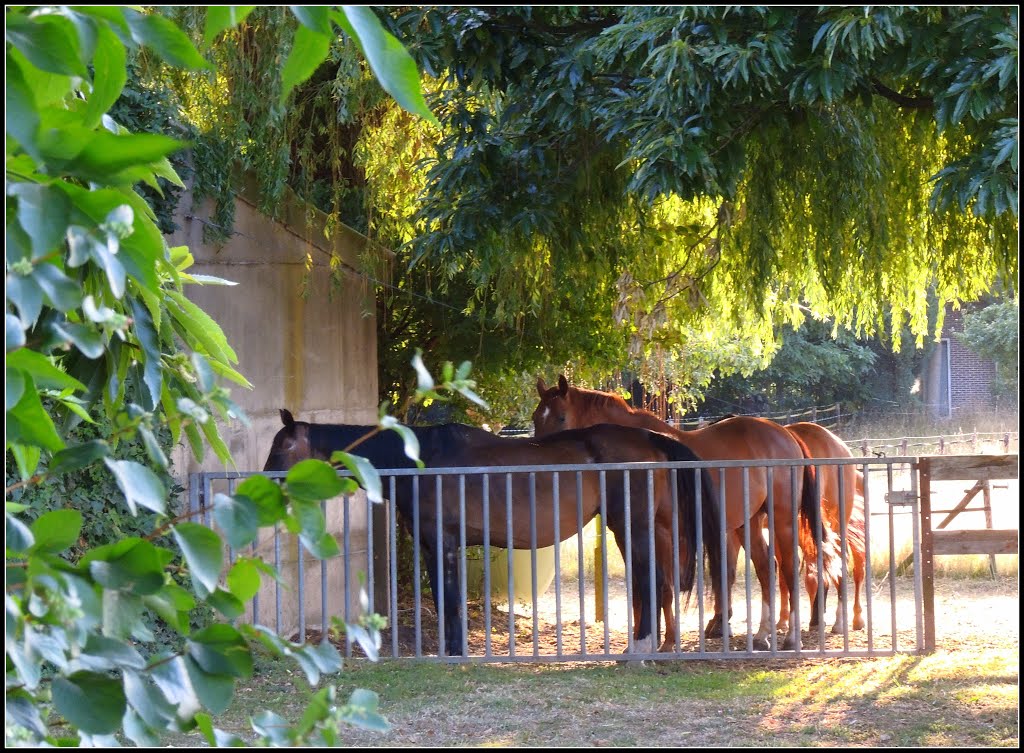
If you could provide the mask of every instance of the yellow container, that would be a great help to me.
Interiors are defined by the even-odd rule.
[[[512,550],[513,582],[513,600],[528,602],[532,601],[532,571],[530,550],[517,550]],[[508,561],[506,549],[490,547],[490,578],[492,599],[503,601],[508,600]],[[478,598],[483,595],[484,584],[483,547],[467,548],[466,558],[467,594],[472,598]],[[537,590],[538,596],[546,593],[554,579],[554,568],[556,547],[552,546],[537,550]]]

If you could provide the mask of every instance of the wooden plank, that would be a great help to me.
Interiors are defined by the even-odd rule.
[[[928,466],[932,481],[1014,479],[1018,478],[1019,459],[1017,454],[1010,455],[962,455],[924,456],[920,458],[920,462]]]
[[[933,551],[935,555],[991,554],[1018,554],[1018,530],[983,529],[981,530],[936,530],[932,532]]]

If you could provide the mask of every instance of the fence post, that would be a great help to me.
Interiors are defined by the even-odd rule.
[[[906,437],[904,437],[901,442],[901,449],[900,453],[903,457],[907,455],[908,445],[908,441]]]
[[[862,455],[865,457],[869,456],[868,455],[868,447],[867,440],[865,439],[863,440],[862,441]]]
[[[945,440],[944,436],[939,436],[939,455],[945,454]]]

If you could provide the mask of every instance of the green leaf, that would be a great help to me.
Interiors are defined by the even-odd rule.
[[[204,671],[195,661],[192,657],[188,656],[183,659],[188,672],[188,676],[199,700],[205,708],[215,715],[223,713],[230,705],[234,691],[234,679],[230,676],[210,674]]]
[[[17,209],[18,222],[31,238],[33,259],[38,259],[52,252],[64,239],[69,222],[70,202],[65,193],[52,186],[33,183],[18,183],[11,186],[8,193],[18,198]]]
[[[235,497],[245,497],[254,504],[258,512],[257,523],[260,527],[273,525],[284,518],[286,511],[283,494],[279,485],[265,476],[251,476],[236,487]]]
[[[382,486],[379,473],[369,460],[363,457],[342,451],[337,451],[331,454],[330,462],[334,464],[341,462],[351,471],[362,487],[366,490],[367,496],[372,502],[379,503],[383,501]]]
[[[175,67],[196,70],[212,70],[212,66],[198,52],[186,34],[171,21],[158,14],[146,14],[126,8],[123,12],[135,42],[149,46],[165,61]]]
[[[86,127],[94,127],[99,124],[101,118],[117,100],[120,96],[127,78],[126,63],[126,52],[124,46],[113,31],[105,24],[98,24],[97,44],[93,59],[93,89],[88,98],[86,111],[82,118]]]
[[[88,637],[85,645],[76,660],[80,662],[84,668],[93,671],[121,670],[128,669],[140,670],[144,668],[146,663],[140,653],[129,643],[102,635],[91,633]]]
[[[210,529],[197,523],[185,522],[176,525],[172,531],[193,576],[197,580],[210,592],[215,591],[223,563],[222,543],[218,535]]]
[[[27,480],[32,477],[38,467],[41,456],[41,450],[37,447],[32,447],[16,444],[12,444],[8,442],[10,451],[14,457],[22,480]]]
[[[134,331],[145,358],[145,364],[143,374],[143,380],[148,391],[151,402],[150,406],[155,407],[159,402],[162,384],[161,357],[160,344],[149,311],[143,303],[133,297],[130,302],[132,311]]]
[[[161,481],[149,468],[135,461],[123,460],[114,460],[107,458],[105,463],[114,475],[119,487],[124,494],[129,507],[133,515],[137,513],[136,504],[159,514],[165,514],[166,508],[167,491]]]
[[[404,454],[411,459],[416,462],[419,467],[423,467],[423,464],[419,457],[420,449],[418,438],[412,429],[399,423],[393,416],[384,416],[380,421],[380,425],[385,428],[395,431],[401,436],[404,444]]]
[[[7,41],[16,47],[33,65],[47,72],[84,78],[88,78],[88,73],[79,55],[78,38],[73,26],[66,18],[52,14],[38,15],[32,19],[16,14],[7,13],[5,19],[6,23],[5,34]]]
[[[11,353],[23,347],[26,341],[24,328],[21,323],[21,320],[9,311],[6,315],[5,349],[9,360]]]
[[[8,355],[6,361],[8,368],[20,369],[28,373],[38,387],[61,390],[70,389],[77,391],[86,391],[86,386],[53,364],[50,358],[36,351],[28,349],[22,349]]]
[[[52,696],[55,709],[75,728],[90,734],[110,734],[120,729],[121,720],[126,708],[126,701],[120,680],[110,678],[105,675],[88,672],[80,672],[67,677],[55,677],[52,683]]]
[[[378,697],[376,693],[363,689],[357,689],[352,694],[347,705],[340,709],[339,719],[360,728],[374,731],[385,732],[390,729],[390,725],[384,717],[378,713]]]
[[[227,576],[227,584],[230,591],[242,602],[250,600],[258,593],[260,585],[259,569],[250,558],[239,558],[231,568]]]
[[[19,401],[24,393],[25,386],[27,381],[21,370],[13,369],[9,365],[6,369],[6,390],[5,411],[9,412]]]
[[[82,287],[73,281],[54,265],[49,263],[41,263],[34,268],[32,278],[39,286],[47,300],[60,311],[65,312],[80,306],[82,301]]]
[[[42,406],[39,393],[31,382],[27,381],[20,399],[13,409],[6,411],[6,439],[9,444],[26,445],[56,452],[64,448],[64,443],[57,431],[50,417]]]
[[[31,525],[31,529],[35,543],[33,547],[35,551],[58,553],[63,551],[76,543],[82,527],[82,515],[78,510],[66,509],[48,511],[42,515]]]
[[[129,670],[124,672],[123,678],[126,697],[129,704],[146,724],[155,729],[163,729],[167,723],[176,718],[176,710],[160,690],[144,675]]]
[[[48,475],[55,476],[74,471],[87,467],[99,459],[109,457],[111,450],[106,441],[97,439],[66,447],[55,454],[49,464]]]
[[[248,678],[253,674],[253,660],[247,643],[238,631],[230,625],[219,623],[210,626],[194,634],[187,644],[188,653],[205,672],[217,675],[229,675],[233,677]]]
[[[290,725],[283,717],[271,711],[263,711],[250,718],[253,729],[257,734],[269,741],[272,746],[279,747],[293,746],[289,733]]]
[[[19,276],[8,274],[6,281],[6,299],[17,308],[20,319],[24,327],[30,328],[34,326],[42,310],[43,296],[42,291],[35,279],[30,276]]]
[[[305,501],[318,501],[331,498],[338,495],[341,491],[343,484],[336,471],[332,466],[322,461],[314,459],[308,459],[299,462],[288,471],[285,480],[288,494],[295,499]]]
[[[218,588],[206,597],[206,603],[211,607],[223,615],[227,620],[232,621],[241,616],[245,611],[245,604],[229,591]]]
[[[184,589],[176,585],[168,584],[153,594],[143,595],[144,603],[180,634],[187,635],[190,630],[189,614],[196,604],[194,597]]]
[[[5,524],[5,545],[8,552],[17,553],[27,551],[34,543],[33,537],[30,528],[9,513],[7,513]]]
[[[316,535],[307,535],[304,531],[300,535],[300,539],[309,552],[319,559],[329,559],[337,556],[342,552],[335,537],[327,532],[323,532]]]
[[[106,351],[101,335],[95,330],[82,324],[67,322],[56,322],[51,325],[52,334],[59,340],[68,346],[73,345],[87,358],[92,359],[100,358]]]
[[[27,83],[19,65],[10,55],[7,59],[5,95],[6,113],[6,129],[9,137],[13,137],[37,162],[42,160],[36,144],[40,120],[38,108],[33,91]],[[11,154],[9,149],[7,158],[10,165]]]
[[[356,41],[381,85],[405,110],[422,117],[435,126],[439,126],[439,122],[427,106],[422,93],[419,74],[414,61],[400,41],[385,29],[371,8],[367,6],[340,6],[342,13],[332,15],[343,29]]]
[[[98,130],[80,152],[63,166],[62,172],[95,182],[114,183],[118,173],[124,169],[136,166],[144,166],[157,161],[186,146],[185,142],[160,134],[143,133],[139,134],[114,134],[104,130]]]
[[[331,40],[329,36],[314,31],[304,25],[300,25],[295,32],[292,48],[282,70],[282,89],[280,102],[283,106],[294,87],[306,81],[319,66],[326,56],[330,48]]]
[[[234,549],[240,549],[253,541],[258,531],[259,521],[259,509],[250,499],[244,496],[237,496],[233,497],[222,493],[217,493],[214,498],[214,507],[213,516],[218,528],[222,531],[228,542]]]
[[[434,382],[429,372],[426,368],[422,360],[422,352],[418,347],[412,360],[412,364],[417,375],[417,390],[420,392],[428,392],[434,388]]]
[[[208,47],[212,44],[218,35],[225,30],[236,26],[243,22],[255,6],[208,6],[204,34],[204,45]]]
[[[330,37],[333,33],[333,31],[330,23],[329,6],[288,6],[292,12],[302,25],[308,28],[318,34]]]
[[[175,554],[137,537],[131,537],[108,545],[99,546],[87,551],[80,562],[80,568],[86,569],[95,580],[111,591],[123,591],[142,596],[156,593],[164,588],[164,570]]]
[[[223,363],[237,363],[237,356],[230,347],[220,326],[205,312],[179,292],[166,290],[168,310],[191,337],[205,349],[207,355]]]

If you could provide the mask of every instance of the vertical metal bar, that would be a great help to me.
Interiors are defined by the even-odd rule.
[[[778,623],[775,617],[777,609],[782,612],[776,597],[779,584],[779,575],[785,576],[781,571],[777,574],[776,570],[777,554],[777,543],[775,531],[776,517],[774,506],[774,466],[766,466],[767,495],[766,501],[768,528],[768,573],[769,611],[772,616],[769,629],[770,653],[773,657],[778,654],[779,647]],[[785,605],[786,609],[790,609],[789,605]],[[786,615],[787,621],[791,615]]]
[[[660,632],[658,628],[658,619],[657,615],[660,610],[660,604],[655,571],[656,564],[654,528],[654,470],[650,469],[647,472],[647,516],[648,544],[648,569],[650,602],[651,633],[650,637],[653,643],[651,651],[658,651],[660,640]]]
[[[601,519],[602,525],[599,531],[601,560],[601,576],[603,587],[601,596],[602,602],[602,608],[604,636],[604,652],[607,656],[610,652],[610,634],[608,621],[606,617],[608,613],[608,578],[607,555],[607,539],[605,533],[605,529],[607,518],[607,485],[606,472],[602,469],[599,473],[600,503]],[[598,577],[596,571],[594,577]]]
[[[552,477],[553,511],[554,567],[555,613],[556,637],[556,658],[562,658],[562,641],[561,594],[560,547],[561,540],[560,531],[560,488],[558,472],[553,472]]]
[[[583,531],[584,530],[582,500],[582,471],[576,471],[575,475],[576,487],[576,497],[577,523],[576,527],[577,535],[577,550],[578,564],[577,571],[580,632],[580,651],[584,656],[587,654],[585,596],[585,570]]]
[[[675,651],[680,652],[681,646],[682,602],[680,596],[681,586],[679,578],[680,562],[682,555],[679,546],[680,537],[679,532],[679,474],[687,471],[673,468],[669,472],[671,513],[672,568],[673,607],[675,619],[675,629],[672,636],[666,636],[666,640],[671,639]],[[695,555],[691,551],[687,556],[690,562]],[[697,569],[702,570],[702,562],[697,560]],[[700,519],[698,516],[696,526],[699,531],[700,525]]]
[[[275,579],[275,631],[279,636],[282,631],[282,587],[279,579]],[[281,540],[279,524],[275,522],[274,529],[274,562],[275,570],[280,576],[281,556]]]
[[[797,647],[795,654],[799,657],[802,653],[800,605],[799,580],[800,555],[799,548],[799,517],[800,501],[797,497],[796,492],[798,485],[798,466],[790,465],[790,501],[792,533],[792,570],[789,576],[790,606],[792,614],[790,624],[790,631],[797,630]]]
[[[539,648],[538,586],[537,581],[537,522],[536,517],[537,513],[536,506],[537,501],[536,488],[536,473],[530,472],[528,476],[529,482],[530,522],[530,551],[531,573],[532,618],[533,626],[532,636],[533,644],[533,655],[537,657]]]
[[[826,647],[825,636],[825,597],[826,575],[824,568],[824,555],[823,551],[825,523],[821,501],[823,492],[823,485],[821,481],[822,465],[813,465],[815,471],[814,478],[816,504],[818,511],[814,535],[816,553],[815,557],[818,577],[816,583],[816,599],[818,615],[818,639],[819,653],[824,653]],[[795,593],[799,598],[799,590]]]
[[[888,507],[889,519],[889,567],[888,576],[890,595],[890,628],[892,636],[891,650],[894,654],[898,649],[898,635],[896,619],[896,591],[895,528],[894,505],[890,503]],[[887,463],[886,467],[887,481],[887,490],[891,499],[893,488],[893,468],[891,463]]]
[[[375,601],[374,556],[375,552],[374,545],[375,540],[373,526],[374,511],[373,508],[375,503],[370,500],[368,495],[364,493],[363,496],[366,506],[367,534],[367,552],[366,565],[367,569],[368,613],[375,613],[376,609]]]
[[[304,574],[304,549],[299,538],[294,536],[296,556],[297,558],[297,574],[298,584],[297,588],[299,621],[298,638],[298,643],[305,643],[306,639],[306,627],[305,622],[306,618],[305,601]]]
[[[870,489],[869,478],[869,465],[865,463],[862,467],[863,481],[863,493],[862,497],[863,509],[865,577],[864,588],[866,619],[867,646],[869,654],[873,654],[874,643],[873,624],[873,580],[870,531],[871,525]]]
[[[727,530],[726,515],[726,476],[724,467],[719,467],[718,499],[720,523],[719,535],[720,539],[720,551],[722,552],[721,575],[720,613],[722,636],[722,652],[728,654],[730,650],[730,639],[729,616],[731,605],[731,585],[729,581],[728,572],[735,562],[735,557],[729,554],[733,532]]]
[[[704,562],[705,554],[704,550],[705,544],[703,537],[703,504],[715,504],[713,499],[703,500],[702,468],[695,468],[693,472],[695,479],[695,506],[697,523],[696,528],[696,550],[695,554],[696,568],[697,598],[697,622],[698,652],[701,656],[706,652],[705,633],[705,612],[704,605],[705,595]]]
[[[506,537],[507,547],[506,551],[509,627],[509,657],[513,659],[516,655],[515,613],[513,549],[512,496],[512,474],[507,472],[505,476],[506,498]]]
[[[928,534],[931,539],[925,553],[921,538],[925,526],[924,503],[918,501],[918,496],[913,493],[912,516],[911,514],[912,526],[913,550],[916,556],[920,551],[922,559],[926,552],[931,561],[931,566],[927,568],[927,573],[932,581],[933,597],[932,601],[931,644],[928,643],[928,636],[924,633],[927,629],[922,626],[922,610],[917,606],[923,603],[924,578],[926,569],[921,562],[915,562],[913,582],[915,607],[916,641],[918,654],[924,651],[931,653],[935,647],[934,620],[934,540],[932,536],[930,494],[928,498],[927,517]],[[911,491],[916,492],[918,484],[917,474],[914,473],[915,467],[910,468]],[[930,472],[928,478],[930,484]]]
[[[468,601],[466,563],[466,500],[465,475],[460,473],[459,479],[459,588],[461,609],[462,645],[462,656],[468,656]]]
[[[746,648],[749,653],[753,653],[753,641],[754,631],[752,613],[752,572],[753,568],[751,552],[751,524],[749,466],[743,466],[741,470],[741,480],[743,515],[745,579],[744,580],[747,629],[746,634]],[[756,535],[761,535],[759,530]]]
[[[345,604],[344,619],[346,623],[350,620],[348,597],[348,581],[350,558],[350,551],[348,547],[349,538],[348,501],[348,494],[343,498],[344,526],[344,532],[346,547],[343,554],[342,563],[345,582]],[[327,562],[324,558],[320,562],[321,598],[321,643],[328,642],[328,607],[327,584]],[[326,523],[327,510],[326,500],[321,500],[321,511]],[[346,653],[351,654],[350,644],[346,639]]]
[[[389,590],[390,604],[388,625],[391,633],[392,657],[396,659],[399,655],[399,618],[397,596],[398,587],[397,576],[397,524],[396,477],[392,475],[389,479],[388,514],[388,561],[390,584]]]
[[[841,581],[837,589],[837,608],[841,611],[842,619],[839,623],[842,629],[843,639],[843,650],[846,654],[850,649],[850,618],[848,608],[848,594],[850,583],[850,573],[848,565],[850,550],[848,535],[848,517],[853,511],[847,509],[845,471],[847,467],[854,468],[850,465],[845,464],[834,466],[837,474],[838,516],[840,529]]]
[[[634,597],[632,571],[633,564],[632,559],[631,503],[630,486],[630,472],[627,470],[622,472],[623,486],[624,516],[625,544],[624,548],[626,599],[627,631],[628,635],[627,650],[632,652],[635,648],[634,639],[633,609]]]
[[[413,497],[412,501],[413,517],[414,576],[413,580],[414,596],[414,618],[415,656],[418,658],[422,657],[422,635],[421,612],[422,605],[421,582],[421,569],[420,564],[421,556],[420,505],[420,476],[416,475],[412,477],[413,485]],[[436,603],[438,596],[434,594]]]
[[[444,549],[442,510],[443,488],[443,479],[442,475],[435,475],[435,482],[434,508],[435,516],[435,542],[436,564],[436,576],[438,603],[438,657],[446,656],[446,629],[450,626],[446,625],[446,593],[444,571],[446,556]]]
[[[483,474],[481,481],[482,485],[483,535],[483,562],[484,576],[483,580],[485,631],[485,645],[484,656],[490,658],[492,655],[491,617],[492,603],[491,556],[489,496],[489,475]]]

